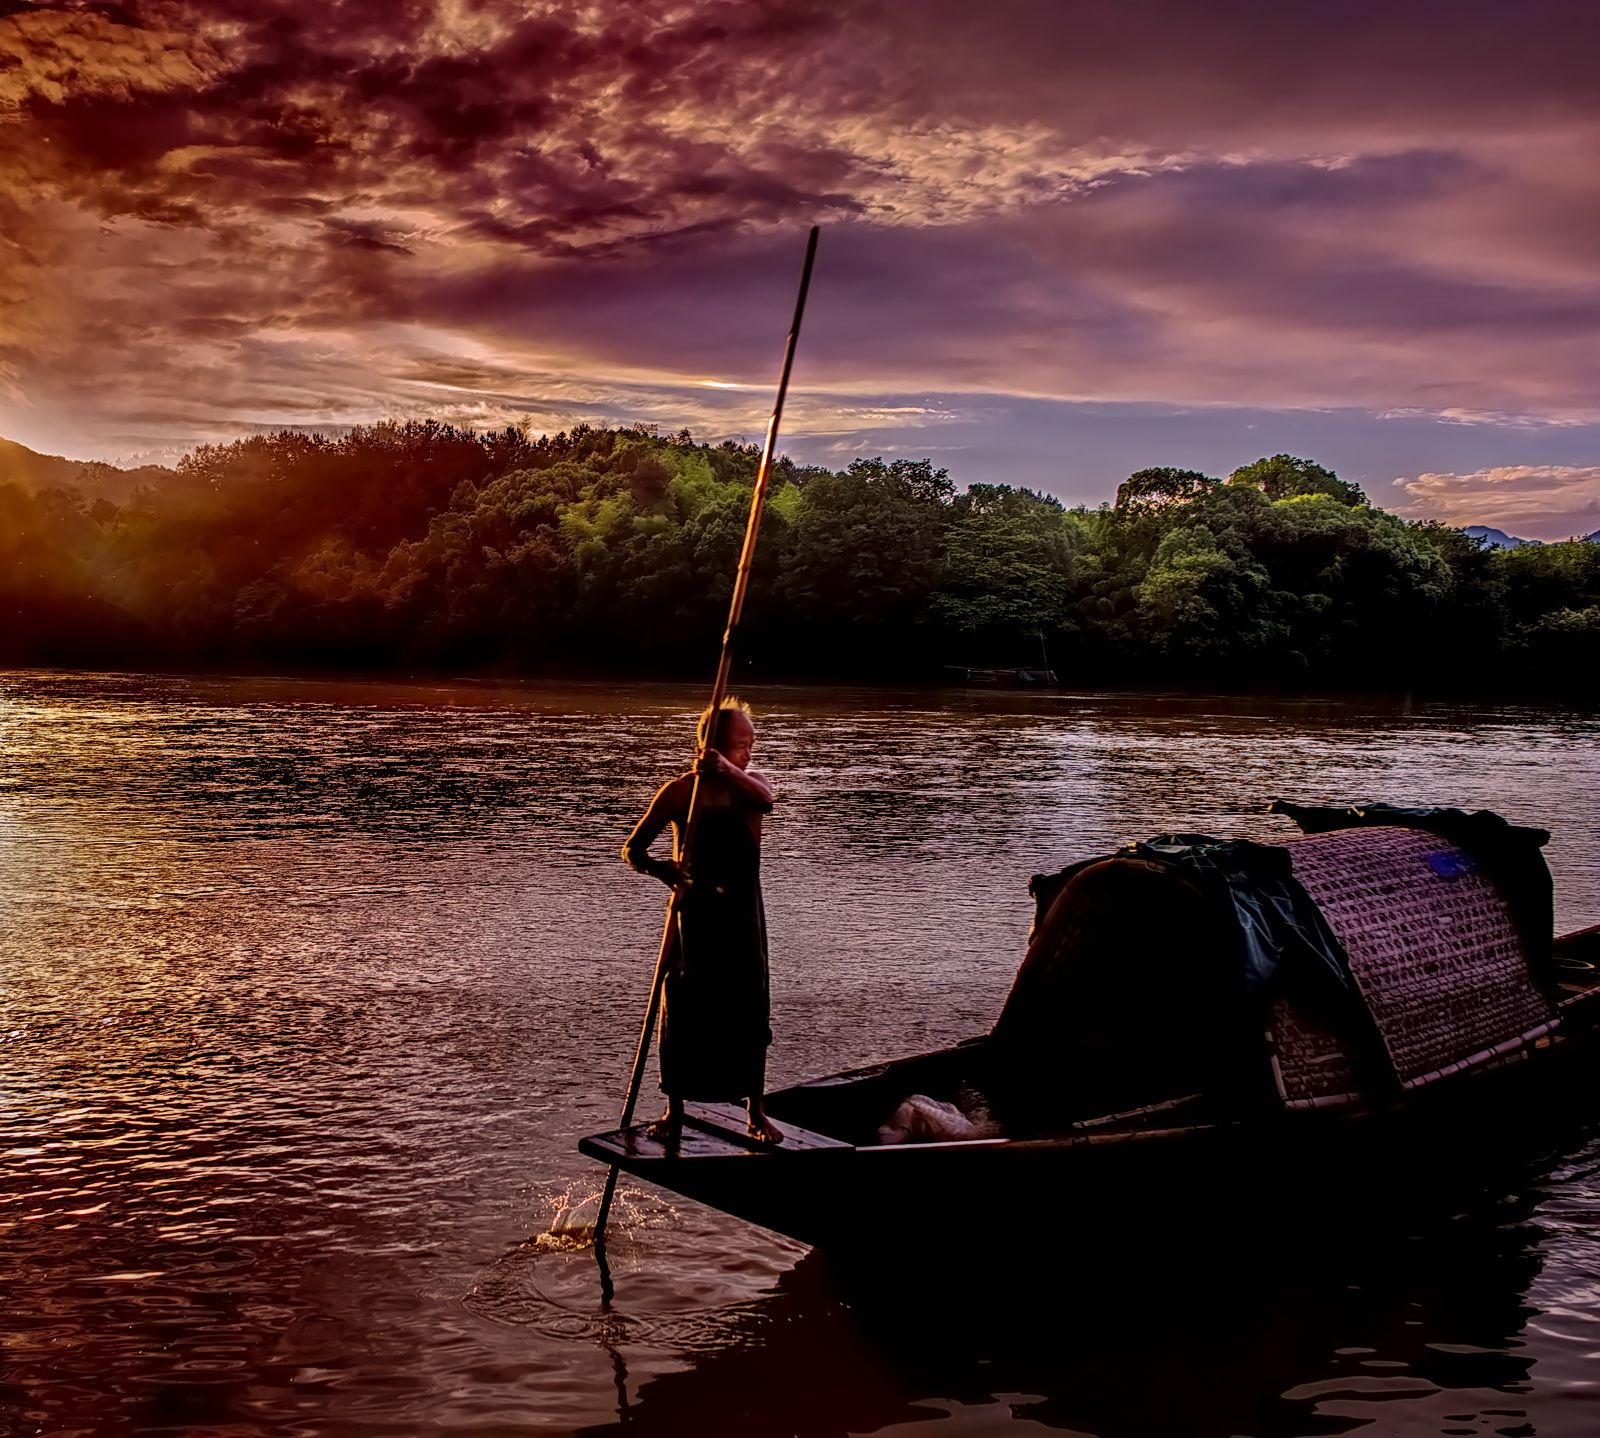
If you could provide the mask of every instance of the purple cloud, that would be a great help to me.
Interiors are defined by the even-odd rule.
[[[1577,4],[1350,3],[1335,7],[1138,0],[1112,7],[1080,0],[839,0],[444,4],[434,0],[153,0],[119,7],[12,4],[1,14],[0,227],[7,248],[0,269],[0,432],[47,436],[76,453],[114,453],[284,423],[336,423],[423,412],[475,422],[645,416],[755,430],[764,394],[707,387],[769,383],[804,224],[827,224],[793,433],[842,433],[915,393],[1149,404],[1493,413],[1567,422],[1600,418],[1600,279],[1596,272],[1600,99],[1588,66],[1600,14]]]

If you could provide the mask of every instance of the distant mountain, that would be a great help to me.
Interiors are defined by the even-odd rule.
[[[72,487],[90,498],[104,498],[115,503],[122,503],[139,487],[169,476],[171,471],[160,466],[148,465],[126,470],[100,461],[79,461],[39,453],[13,441],[0,438],[0,483],[14,483],[33,492],[52,487]]]
[[[1530,545],[1538,546],[1543,545],[1545,541],[1525,539],[1510,535],[1500,529],[1479,525],[1463,527],[1462,532],[1470,537],[1484,540],[1490,548],[1513,549]],[[1579,538],[1584,541],[1600,543],[1600,529]]]
[[[1479,525],[1463,527],[1462,532],[1470,537],[1484,540],[1491,548],[1512,549],[1530,545],[1541,545],[1543,541],[1525,539],[1509,535],[1500,529]]]

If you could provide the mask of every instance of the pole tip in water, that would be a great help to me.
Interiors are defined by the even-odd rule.
[[[578,1204],[563,1208],[557,1213],[548,1230],[550,1235],[568,1239],[579,1240],[593,1237],[599,1220],[602,1197],[597,1194]]]

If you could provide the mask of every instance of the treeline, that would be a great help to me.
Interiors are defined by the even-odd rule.
[[[715,654],[758,460],[754,447],[594,427],[537,439],[511,429],[481,436],[434,423],[380,424],[339,439],[288,433],[199,450],[120,504],[67,489],[0,484],[0,658],[13,663],[162,663],[702,675]],[[1176,468],[1143,470],[1120,486],[1115,506],[1073,510],[1025,489],[977,484],[962,492],[927,461],[863,459],[838,472],[779,462],[755,565],[742,670],[766,677],[936,678],[944,665],[1037,666],[1043,653],[1066,682],[1592,689],[1600,672],[1600,543],[1576,542],[1493,552],[1453,528],[1401,521],[1319,464],[1279,454],[1220,478]]]

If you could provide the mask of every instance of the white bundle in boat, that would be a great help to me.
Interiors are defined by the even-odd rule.
[[[878,1131],[879,1143],[886,1145],[922,1142],[956,1141],[994,1137],[1000,1134],[998,1126],[981,1110],[969,1115],[956,1106],[922,1094],[913,1094],[900,1104],[893,1115]]]

